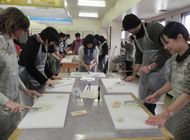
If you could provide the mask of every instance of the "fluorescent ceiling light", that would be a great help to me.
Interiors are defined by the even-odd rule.
[[[106,5],[105,1],[103,0],[78,0],[78,5],[81,6],[86,6],[99,7],[105,7]]]
[[[79,12],[79,17],[98,17],[98,13],[91,13],[83,12]]]

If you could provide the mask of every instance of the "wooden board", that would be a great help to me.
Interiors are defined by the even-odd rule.
[[[99,77],[103,78],[107,76],[103,73],[101,72],[88,72],[90,73],[86,72],[71,72],[70,77],[76,78],[77,77]]]
[[[24,129],[41,128],[63,128],[65,123],[65,119],[66,117],[69,99],[69,94],[45,94],[45,95],[41,97],[34,103],[33,107],[42,107],[41,109],[37,110],[30,110],[23,119],[18,126],[18,128]]]
[[[148,129],[157,128],[156,126],[152,126],[145,124],[145,120],[149,118],[148,117],[149,115],[143,110],[141,106],[138,105],[138,103],[132,102],[126,102],[129,101],[135,101],[135,99],[130,95],[104,95],[105,100],[109,111],[114,124],[115,128],[120,130],[124,130],[143,129]],[[120,102],[120,106],[114,106],[113,108],[113,104],[116,102]]]
[[[54,86],[52,87],[46,87],[45,92],[58,93],[68,92],[72,92],[73,87],[75,80],[75,78],[64,78],[61,80],[57,80]]]

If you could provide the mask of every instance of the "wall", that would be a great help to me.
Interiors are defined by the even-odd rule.
[[[121,36],[121,23],[116,21],[112,21],[110,25],[111,25],[111,44],[110,57],[110,61],[111,59],[110,64],[110,71],[117,69],[115,64],[113,63],[112,62],[113,59],[118,55],[120,55],[120,50],[121,46],[120,48]]]
[[[66,33],[69,33],[71,35],[71,39],[72,39],[76,38],[74,36],[76,32],[80,32],[82,37],[86,36],[88,33],[99,34],[100,32],[100,21],[96,20],[77,19],[73,19],[73,24],[71,25],[65,25],[61,24],[63,25],[57,24],[55,22],[54,26],[58,31],[62,31]],[[32,31],[32,33],[41,31],[43,29],[47,27],[46,25],[37,23],[32,21],[31,22],[30,31]]]
[[[185,12],[190,11],[190,6],[188,6],[177,10],[166,13],[156,17],[151,18],[145,21],[149,22],[165,18],[167,22],[168,21],[176,21],[180,22],[181,20],[181,14]]]
[[[109,26],[109,25],[114,19],[123,14],[132,7],[137,4],[140,0],[117,0],[117,1],[114,6],[107,11],[101,21],[102,26]]]

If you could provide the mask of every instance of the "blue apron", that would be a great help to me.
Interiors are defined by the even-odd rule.
[[[94,57],[93,55],[94,49],[87,49],[85,54],[85,49],[84,52],[84,58],[83,56],[84,62],[85,64],[89,65],[93,63]],[[82,72],[88,72],[88,71],[85,67],[81,65],[79,68],[79,71]],[[94,72],[95,72],[95,67],[94,67],[89,71]]]

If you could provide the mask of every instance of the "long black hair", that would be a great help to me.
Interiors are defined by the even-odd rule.
[[[95,37],[91,34],[89,34],[83,39],[84,53],[87,53],[87,50],[90,49],[91,51],[91,52],[95,49],[96,45]],[[89,44],[93,44],[93,47],[92,48],[88,48],[87,45]]]
[[[47,39],[49,44],[51,42],[53,42],[51,41],[58,42],[59,35],[56,29],[52,27],[48,27],[46,28],[43,30],[41,30],[43,31],[39,34],[43,41],[45,41]]]
[[[177,37],[180,33],[186,41],[187,41],[189,37],[189,33],[185,26],[182,24],[178,22],[172,21],[173,22],[169,22],[163,29],[160,35],[160,43],[162,38],[164,41],[164,37],[163,37],[164,35],[168,37],[169,38],[173,39],[177,39]]]

